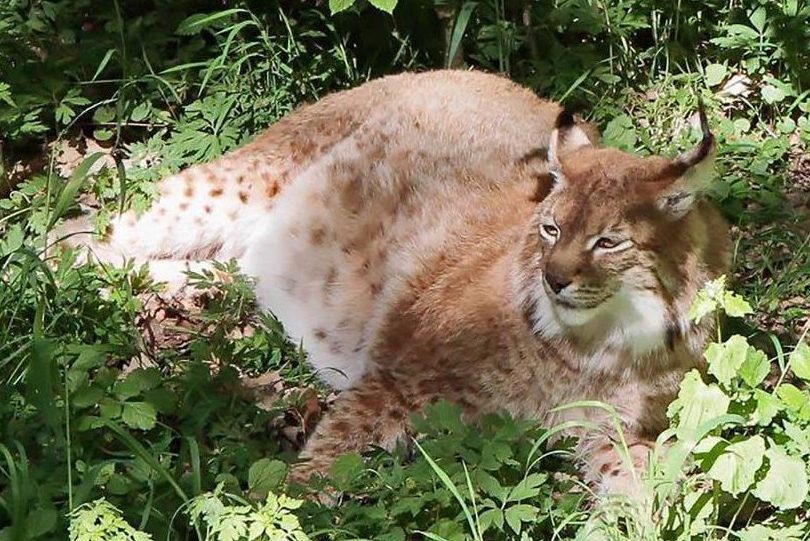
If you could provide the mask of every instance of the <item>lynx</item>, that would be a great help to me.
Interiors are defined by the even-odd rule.
[[[602,493],[632,492],[656,434],[665,426],[665,410],[686,370],[700,365],[703,342],[712,329],[689,322],[686,311],[700,286],[725,271],[729,254],[727,227],[717,211],[698,196],[710,179],[714,142],[701,113],[704,138],[694,149],[674,158],[636,156],[598,144],[598,133],[554,104],[499,76],[461,70],[389,76],[327,97],[292,113],[241,149],[161,181],[158,201],[140,217],[127,212],[116,219],[108,236],[93,248],[107,262],[129,257],[149,262],[158,280],[211,259],[237,259],[243,271],[254,278],[261,308],[274,312],[294,340],[302,340],[314,370],[342,394],[306,444],[294,475],[298,480],[326,471],[336,456],[375,445],[390,448],[410,435],[409,415],[442,398],[459,404],[469,420],[496,410],[549,424],[584,419],[597,428],[579,430],[578,452],[587,479]],[[630,456],[619,452],[607,413],[597,408],[556,409],[563,404],[592,399],[612,405],[619,415]]]

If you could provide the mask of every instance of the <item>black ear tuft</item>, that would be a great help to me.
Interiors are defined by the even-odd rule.
[[[569,128],[575,124],[575,120],[573,115],[568,109],[563,109],[560,113],[556,121],[555,125],[556,129]]]

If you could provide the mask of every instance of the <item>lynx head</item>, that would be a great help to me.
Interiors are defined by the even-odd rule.
[[[548,153],[549,173],[552,181],[550,191],[538,204],[523,256],[531,269],[527,282],[529,316],[537,333],[579,335],[602,341],[612,339],[640,354],[656,348],[686,329],[685,311],[691,301],[680,299],[685,292],[695,295],[690,282],[704,277],[694,275],[707,269],[706,257],[724,258],[704,254],[708,236],[725,235],[725,231],[710,232],[704,214],[714,212],[698,199],[699,192],[709,184],[712,168],[714,142],[701,106],[700,113],[703,139],[695,148],[672,159],[661,157],[638,157],[613,148],[600,148],[591,143],[584,130],[566,113],[562,114],[551,137]]]

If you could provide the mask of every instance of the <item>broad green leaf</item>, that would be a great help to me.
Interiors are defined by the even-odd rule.
[[[754,524],[736,533],[740,541],[801,541],[805,539],[804,529],[801,524],[789,526],[776,526],[773,528],[769,528],[761,524]]]
[[[59,434],[60,416],[60,409],[58,408],[55,393],[60,380],[56,370],[59,347],[55,341],[41,338],[33,338],[31,345],[31,357],[30,364],[26,373],[25,386],[25,391],[28,402],[39,410],[48,425],[55,433]]]
[[[5,238],[0,239],[0,258],[12,253],[22,247],[24,239],[24,234],[20,224],[14,224],[5,230]]]
[[[709,345],[704,354],[705,357],[708,362],[708,371],[717,378],[719,382],[726,386],[728,386],[738,373],[738,371],[746,359],[749,346],[747,340],[743,337],[739,335],[734,335],[723,344],[713,343]]]
[[[138,395],[159,385],[161,381],[161,375],[158,369],[154,368],[148,368],[144,369],[140,368],[134,370],[122,381],[117,382],[114,388],[114,392],[122,399],[127,399]]]
[[[121,415],[122,407],[120,403],[111,399],[107,398],[102,398],[99,402],[99,411],[101,416],[106,419],[116,419]]]
[[[493,525],[499,531],[503,529],[504,521],[504,514],[502,510],[496,508],[494,509],[489,509],[480,514],[479,521],[483,532],[487,530]]]
[[[157,414],[155,408],[150,404],[146,402],[124,402],[122,408],[121,418],[124,423],[130,427],[143,430],[149,430],[155,426]]]
[[[791,118],[786,116],[780,119],[776,124],[777,129],[782,133],[786,135],[793,133],[796,129],[796,122]]]
[[[733,496],[737,495],[747,490],[754,482],[756,473],[762,465],[765,451],[765,442],[763,438],[757,435],[745,440],[727,446],[723,453],[718,457],[708,472],[709,477],[720,482],[721,488]]]
[[[752,417],[752,421],[756,424],[761,426],[765,426],[769,424],[780,409],[781,403],[779,399],[770,393],[759,389],[754,389],[754,397],[756,404]]]
[[[41,536],[51,531],[56,527],[59,514],[55,509],[36,509],[29,514],[27,518],[27,528],[26,535],[28,539],[33,539]]]
[[[329,477],[334,481],[338,488],[346,487],[350,483],[362,473],[364,466],[362,457],[356,453],[349,453],[341,456],[336,459],[331,466],[329,472]]]
[[[85,386],[78,390],[70,396],[70,402],[72,406],[79,408],[85,408],[96,405],[104,395],[103,390],[95,386]]]
[[[495,477],[483,470],[476,471],[474,480],[477,486],[489,496],[496,499],[500,502],[504,502],[509,494],[509,488],[501,486],[500,482]]]
[[[808,496],[808,482],[805,464],[801,459],[789,456],[777,447],[770,447],[765,454],[769,461],[769,467],[765,476],[753,490],[754,495],[782,510],[799,508]]]
[[[144,392],[142,396],[143,400],[151,404],[160,412],[164,414],[168,414],[175,411],[176,404],[178,397],[170,388],[163,387],[159,387]]]
[[[752,12],[749,18],[750,21],[754,27],[760,34],[764,33],[765,27],[767,23],[767,12],[764,6],[760,6]]]
[[[511,491],[507,499],[508,502],[518,501],[536,496],[540,493],[540,487],[544,484],[548,477],[548,475],[543,473],[534,473],[529,475],[518,483]]]
[[[145,101],[140,103],[134,108],[130,114],[130,120],[136,122],[140,122],[144,120],[148,115],[150,110],[150,103],[147,101]]]
[[[369,0],[369,3],[375,7],[390,14],[392,13],[397,4],[397,0]]]
[[[253,492],[266,493],[276,489],[285,478],[287,471],[287,467],[285,463],[279,460],[274,460],[263,458],[252,464],[248,473],[248,483],[249,489]]]
[[[801,418],[806,420],[810,420],[810,394],[797,388],[797,387],[791,384],[781,384],[776,390],[777,395],[788,408],[794,412]]]
[[[766,85],[761,89],[761,94],[763,99],[766,103],[771,104],[783,101],[787,97],[784,91],[772,85]]]
[[[746,384],[753,388],[760,385],[768,374],[770,369],[770,364],[765,353],[752,347],[749,347],[745,360],[739,368],[739,375]]]
[[[632,118],[624,113],[613,118],[607,125],[603,133],[603,139],[605,143],[610,146],[614,146],[627,151],[633,150],[638,138],[635,127],[636,125]]]
[[[718,386],[705,384],[696,370],[692,370],[685,377],[681,385],[677,400],[671,405],[670,414],[678,413],[677,433],[682,438],[688,437],[693,431],[706,422],[725,414],[728,410],[730,400]]]
[[[100,128],[93,131],[93,138],[97,141],[102,142],[109,141],[114,136],[114,132],[110,129],[106,128]]]
[[[733,125],[735,129],[735,133],[738,135],[748,133],[751,129],[751,122],[747,119],[743,118],[739,118],[734,120]]]
[[[784,433],[791,439],[785,447],[789,450],[795,451],[795,454],[803,456],[810,453],[810,426],[803,427],[798,423],[784,422]]]
[[[797,345],[789,357],[789,364],[794,374],[798,377],[806,381],[810,381],[810,345],[803,341]]]
[[[726,291],[722,298],[722,306],[727,315],[734,317],[742,317],[753,312],[751,305],[741,296],[730,291]]]
[[[332,15],[336,14],[345,10],[351,7],[355,4],[356,0],[329,0],[329,8]]]
[[[705,81],[708,87],[713,87],[719,85],[725,78],[727,74],[727,69],[725,65],[713,63],[715,64],[709,64],[705,69]]]
[[[522,522],[527,522],[533,519],[537,513],[537,509],[531,505],[523,504],[517,504],[506,509],[504,514],[506,522],[515,533],[520,533]]]

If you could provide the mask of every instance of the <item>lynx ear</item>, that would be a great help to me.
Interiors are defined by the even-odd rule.
[[[709,129],[705,111],[701,100],[698,111],[703,137],[696,147],[679,155],[666,167],[667,177],[675,179],[659,192],[657,196],[657,207],[675,219],[681,218],[691,209],[699,193],[707,188],[711,182],[714,174],[715,143],[714,138]]]
[[[564,181],[560,159],[560,157],[574,150],[594,145],[588,135],[581,125],[577,124],[572,114],[568,110],[563,110],[560,114],[555,124],[555,128],[550,137],[548,152],[548,165],[550,174],[554,183],[556,184]]]

